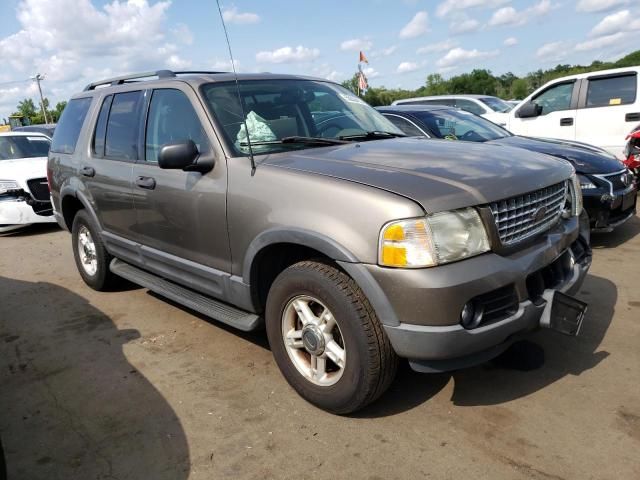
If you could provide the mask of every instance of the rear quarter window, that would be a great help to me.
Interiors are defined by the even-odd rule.
[[[636,99],[637,89],[637,78],[636,74],[629,74],[619,76],[589,79],[586,103],[586,107],[595,107],[625,105],[634,103]]]
[[[75,150],[79,135],[87,115],[92,99],[91,97],[84,97],[70,100],[63,112],[61,117],[56,127],[51,146],[51,151],[64,154],[73,154]]]

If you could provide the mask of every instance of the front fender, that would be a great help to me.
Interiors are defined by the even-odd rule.
[[[242,273],[243,281],[248,284],[250,283],[252,265],[258,253],[263,249],[271,245],[282,243],[288,243],[302,245],[316,250],[335,261],[352,263],[359,262],[354,254],[334,240],[327,236],[310,230],[298,228],[288,227],[286,228],[273,228],[260,233],[250,244],[248,248],[244,259]]]

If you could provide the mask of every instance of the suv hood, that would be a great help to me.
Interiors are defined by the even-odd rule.
[[[587,174],[604,174],[617,172],[623,169],[624,165],[611,154],[596,147],[581,143],[557,139],[537,138],[533,138],[518,136],[510,136],[484,143],[491,144],[496,144],[522,148],[533,151],[550,155],[567,160],[572,163],[578,173]]]
[[[416,201],[429,213],[483,204],[536,190],[563,181],[571,176],[573,169],[569,163],[552,157],[507,146],[415,138],[400,138],[372,141],[334,147],[324,147],[267,156],[262,163],[275,166],[330,176],[375,187],[401,195]]]
[[[10,160],[0,160],[0,179],[7,180],[14,180],[18,182],[22,188],[26,188],[26,180],[34,178],[43,178],[47,176],[47,157],[37,157],[35,158],[26,158]]]

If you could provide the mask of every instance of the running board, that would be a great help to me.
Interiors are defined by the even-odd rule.
[[[252,331],[259,327],[262,322],[261,318],[257,315],[241,310],[188,289],[141,269],[114,258],[110,265],[110,270],[115,274],[199,313],[243,331]]]

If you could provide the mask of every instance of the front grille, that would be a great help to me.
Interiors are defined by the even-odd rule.
[[[567,194],[567,182],[562,182],[533,192],[492,203],[489,206],[493,215],[497,231],[502,245],[507,246],[513,245],[548,229],[559,220],[565,205]]]
[[[611,184],[613,192],[614,191],[627,189],[630,184],[626,185],[623,179],[627,172],[620,172],[608,175],[603,175],[599,177]]]
[[[47,178],[35,178],[27,181],[27,184],[30,191],[35,200],[40,201],[50,201],[50,194],[48,186]]]

